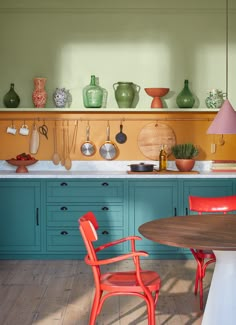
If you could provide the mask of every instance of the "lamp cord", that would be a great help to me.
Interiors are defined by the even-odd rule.
[[[228,38],[229,40],[228,33],[228,0],[226,0],[226,99],[228,99]]]

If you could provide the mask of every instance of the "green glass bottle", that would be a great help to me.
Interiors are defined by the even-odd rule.
[[[193,95],[189,88],[188,81],[189,80],[185,80],[184,83],[184,87],[182,91],[179,94],[176,99],[176,102],[179,108],[192,108],[194,106],[195,100]]]
[[[103,97],[103,90],[100,86],[96,84],[96,80],[95,75],[92,75],[91,78],[90,85],[84,87],[83,92],[83,98],[84,106],[87,108],[100,108],[102,107]]]
[[[15,93],[14,87],[14,83],[11,83],[10,85],[10,89],[5,95],[3,99],[3,104],[4,102],[5,107],[10,108],[17,108],[19,106],[20,102],[20,98],[16,92]]]

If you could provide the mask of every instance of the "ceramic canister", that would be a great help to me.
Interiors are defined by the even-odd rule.
[[[64,108],[66,105],[68,98],[68,91],[64,88],[56,88],[55,92],[53,94],[53,100],[56,107],[60,108]]]
[[[117,102],[119,108],[131,108],[134,98],[135,94],[134,85],[132,82],[118,82],[114,84],[113,83],[113,87],[115,92],[115,98]]]

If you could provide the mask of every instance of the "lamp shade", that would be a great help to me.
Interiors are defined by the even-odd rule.
[[[207,131],[207,134],[236,134],[236,112],[233,108],[228,99],[226,99],[223,104]]]

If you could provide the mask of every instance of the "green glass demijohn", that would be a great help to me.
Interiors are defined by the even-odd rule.
[[[189,88],[188,81],[189,80],[185,80],[184,82],[184,86],[183,90],[179,93],[176,99],[176,102],[179,108],[192,108],[194,105],[195,101],[194,97]]]
[[[103,90],[100,86],[96,84],[96,80],[95,75],[92,75],[91,78],[90,85],[84,87],[83,92],[83,100],[85,108],[100,108],[102,107],[103,99]]]
[[[10,89],[5,95],[3,98],[3,102],[5,106],[5,107],[10,108],[17,108],[19,106],[20,102],[20,98],[16,92],[15,93],[14,87],[14,83],[11,83],[10,85]]]

